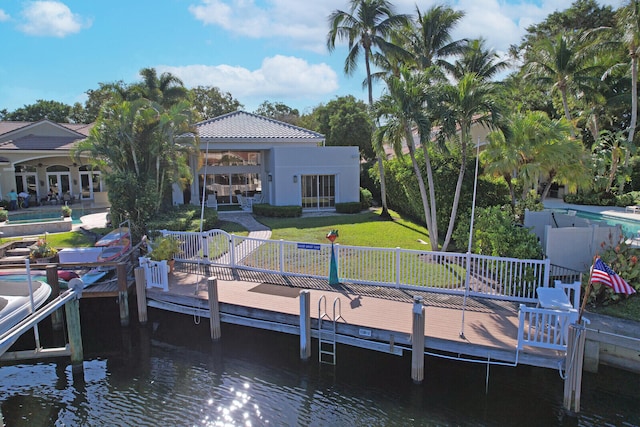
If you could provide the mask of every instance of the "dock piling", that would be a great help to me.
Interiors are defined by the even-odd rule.
[[[58,276],[58,269],[57,265],[48,265],[46,268],[46,272],[47,282],[50,286],[52,290],[51,294],[51,298],[54,298],[60,295],[60,288]],[[62,330],[63,322],[63,318],[62,309],[54,311],[51,315],[52,329],[58,331]]]
[[[311,294],[307,289],[299,292],[300,304],[300,356],[303,361],[309,360],[311,356],[311,332],[310,309],[310,302]]]
[[[79,287],[77,291],[77,297],[70,300],[65,304],[65,309],[67,324],[70,351],[71,355],[72,371],[74,373],[82,372],[83,368],[83,348],[81,332],[81,326],[79,308],[79,301],[83,285],[81,280],[77,279],[72,279],[69,284],[70,286]]]
[[[118,291],[118,299],[120,314],[120,320],[121,326],[129,326],[129,309],[128,300],[127,267],[127,263],[119,263],[116,268],[117,275]]]
[[[221,336],[220,316],[218,296],[217,277],[209,277],[207,281],[208,287],[208,299],[210,314],[210,325],[211,339],[214,341],[220,340]]]
[[[586,328],[582,325],[573,324],[569,326],[566,359],[566,375],[564,387],[564,408],[568,410],[572,410],[577,413],[580,411],[581,385],[583,366],[584,350],[586,335]]]
[[[423,298],[419,296],[414,296],[414,302],[412,312],[412,317],[413,321],[412,326],[412,357],[411,378],[415,384],[421,384],[424,378],[424,367],[425,329],[425,309],[423,303]]]
[[[143,267],[137,267],[134,271],[136,287],[136,293],[138,313],[138,317],[139,323],[143,325],[147,323],[148,319],[147,313],[146,290],[146,281],[145,272]]]

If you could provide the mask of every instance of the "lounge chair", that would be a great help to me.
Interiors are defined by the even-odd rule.
[[[217,198],[213,195],[209,195],[206,200],[206,206],[210,208],[213,208],[217,210],[218,208]]]
[[[625,211],[626,212],[636,213],[640,213],[640,205],[632,205],[630,206],[626,206]]]
[[[252,209],[252,200],[239,194],[236,196],[242,210],[245,211],[251,211]]]

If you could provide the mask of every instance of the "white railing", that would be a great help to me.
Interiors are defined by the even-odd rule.
[[[403,249],[346,246],[335,244],[334,248],[339,279],[345,282],[437,292],[463,294],[532,303],[537,301],[535,288],[549,285],[549,260],[527,260],[445,252],[433,252]],[[328,244],[304,243],[279,240],[268,240],[232,235],[220,230],[213,230],[201,233],[163,231],[164,236],[170,234],[181,242],[181,251],[176,257],[177,261],[206,263],[215,265],[294,276],[305,276],[319,278],[328,278],[332,246]]]
[[[555,350],[566,351],[569,325],[578,321],[578,310],[574,309],[568,311],[548,309],[536,307],[532,307],[520,304],[519,317],[518,340],[517,348],[521,350],[526,346],[537,347]]]

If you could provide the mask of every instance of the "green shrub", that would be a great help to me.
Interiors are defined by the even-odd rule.
[[[525,199],[518,201],[515,207],[515,219],[520,223],[524,223],[524,216],[525,210],[534,211],[541,211],[544,209],[544,205],[540,199],[540,195],[533,189],[528,192]]]
[[[9,202],[8,200],[0,199],[0,207],[6,210],[8,210],[9,206]]]
[[[360,198],[359,198],[361,206],[361,210],[369,209],[372,205],[373,199],[372,192],[365,188],[360,187],[360,192]]]
[[[8,217],[8,213],[5,209],[1,209],[0,212],[0,222],[4,222],[7,221]]]
[[[476,208],[473,235],[472,252],[478,254],[502,257],[509,257],[523,259],[543,259],[543,251],[536,235],[529,229],[521,226],[515,222],[510,210],[510,206],[501,207]],[[468,244],[470,222],[468,214],[462,216],[453,235],[454,241],[458,248],[467,248]]]
[[[71,217],[72,213],[72,209],[69,206],[65,205],[61,207],[62,216],[65,217]]]
[[[200,227],[200,221],[202,212],[200,206],[190,205],[182,205],[178,206],[172,206],[157,215],[146,223],[146,229],[150,231],[165,229],[175,231],[199,231]],[[204,208],[203,230],[208,230],[216,228],[219,220],[218,213],[215,209]]]
[[[362,206],[360,202],[348,202],[344,203],[336,203],[335,205],[335,209],[337,213],[352,214],[361,212],[362,208]]]
[[[260,216],[273,217],[287,218],[300,217],[302,214],[302,207],[293,205],[287,206],[275,206],[268,204],[257,204],[253,206],[253,213]]]

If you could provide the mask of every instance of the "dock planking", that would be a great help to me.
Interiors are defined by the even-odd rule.
[[[209,275],[217,277],[221,321],[283,332],[298,334],[300,309],[299,291],[310,290],[312,335],[317,336],[318,303],[322,296],[326,296],[326,310],[331,318],[334,301],[339,297],[342,319],[336,324],[336,331],[344,343],[397,354],[399,349],[411,350],[413,295],[422,296],[425,307],[425,351],[480,362],[485,361],[526,364],[556,369],[564,357],[563,353],[537,348],[526,348],[517,355],[518,309],[516,303],[477,298],[467,298],[464,320],[464,336],[460,334],[462,327],[462,296],[425,292],[410,292],[398,289],[342,283],[331,287],[326,280],[304,277],[285,277],[275,274],[215,267],[207,275],[176,271],[170,276],[169,291],[165,292],[157,288],[147,289],[147,298],[150,306],[187,314],[196,313],[208,318],[207,281]]]

